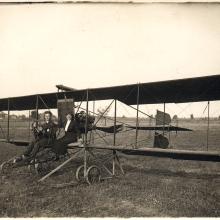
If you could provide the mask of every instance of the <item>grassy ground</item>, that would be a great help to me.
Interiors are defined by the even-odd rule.
[[[65,168],[51,177],[43,184],[38,183],[39,176],[31,175],[26,168],[14,169],[10,175],[1,175],[0,184],[0,217],[67,217],[71,216],[84,217],[144,217],[165,216],[178,217],[182,216],[193,217],[220,217],[220,164],[212,162],[184,161],[180,161],[163,158],[128,156],[121,156],[121,160],[126,174],[117,178],[106,180],[94,185],[90,186],[84,183],[77,184],[75,177],[75,173],[77,166],[81,164],[83,158],[78,158],[72,162],[71,167]],[[206,148],[205,140],[206,128],[204,123],[197,125],[188,123],[192,127],[197,128],[194,132],[181,134],[175,137],[175,133],[171,138],[171,145],[175,148],[183,147],[187,149],[201,150]],[[24,147],[16,147],[10,144],[0,143],[0,164],[1,162],[23,152]],[[212,132],[210,148],[219,151],[219,129],[218,124],[211,127]],[[128,143],[133,139],[135,134],[131,132],[117,137],[117,144]],[[73,186],[59,187],[61,183],[69,182],[73,180]],[[98,150],[98,156],[103,156],[105,152]],[[139,132],[140,137],[146,137],[146,133]],[[142,145],[152,142],[148,140],[148,142],[143,142]],[[147,136],[152,137],[147,132]],[[113,140],[110,137],[109,142]]]

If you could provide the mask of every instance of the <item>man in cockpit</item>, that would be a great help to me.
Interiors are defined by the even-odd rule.
[[[47,147],[52,147],[53,144],[56,138],[57,125],[52,121],[52,114],[50,111],[46,111],[45,113],[44,111],[44,122],[41,126],[37,126],[37,124],[38,123],[34,122],[32,130],[34,135],[34,137],[32,141],[30,143],[28,147],[24,153],[21,157],[16,159],[15,162],[17,162],[21,160],[30,159],[34,158],[39,151],[39,150],[44,148]]]

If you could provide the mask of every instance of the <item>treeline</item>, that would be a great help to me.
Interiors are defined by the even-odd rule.
[[[9,119],[13,119],[16,120],[14,119],[23,120],[29,120],[29,115],[21,114],[22,115],[9,114]],[[37,112],[33,110],[33,111],[30,112],[30,119],[33,120],[37,119]],[[8,114],[4,112],[0,112],[0,120],[8,119]],[[38,119],[43,120],[44,115],[43,113],[39,113],[38,115]],[[54,117],[55,120],[56,118],[56,116],[52,116]]]

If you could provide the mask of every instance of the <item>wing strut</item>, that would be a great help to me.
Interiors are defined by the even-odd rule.
[[[136,119],[136,133],[135,144],[135,148],[137,148],[138,137],[138,133],[139,119],[139,103],[140,89],[140,84],[137,84],[137,104]]]
[[[10,137],[8,136],[10,136],[9,132],[10,126],[10,100],[8,97],[8,114],[7,127],[7,141],[9,142],[10,141]]]
[[[207,131],[207,150],[208,152],[209,144],[209,125],[210,119],[209,121],[210,117],[210,103],[208,100],[208,118]]]
[[[115,104],[114,115],[114,135],[113,144],[115,147],[116,143],[116,124],[117,110],[117,100],[116,99],[114,100]]]
[[[37,94],[36,99],[36,118],[37,122],[39,118],[38,112],[39,108],[39,96]]]
[[[165,127],[165,112],[166,108],[165,110],[166,106],[166,103],[164,101],[164,107],[163,120],[163,137],[165,133],[164,129]]]

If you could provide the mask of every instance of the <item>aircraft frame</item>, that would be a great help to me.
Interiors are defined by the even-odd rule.
[[[79,167],[76,173],[82,173],[82,167],[83,169],[83,179],[90,183],[92,182],[88,180],[92,168],[99,173],[98,181],[100,181],[100,169],[101,165],[110,175],[110,177],[115,177],[116,163],[123,175],[124,171],[119,158],[118,153],[124,153],[130,155],[134,155],[151,156],[162,157],[185,160],[194,160],[207,161],[220,162],[220,152],[215,152],[201,151],[183,150],[165,149],[145,147],[146,148],[137,148],[138,141],[139,121],[139,114],[141,113],[149,117],[149,115],[139,109],[140,104],[151,103],[163,103],[164,109],[164,114],[163,123],[165,119],[166,101],[161,99],[157,100],[155,97],[151,97],[147,102],[144,97],[146,93],[142,94],[143,90],[143,85],[139,83],[132,85],[132,99],[127,101],[122,102],[136,111],[135,141],[134,148],[127,149],[123,146],[116,146],[117,130],[117,102],[122,100],[121,96],[118,100],[115,94],[110,104],[99,117],[93,127],[93,129],[99,120],[104,117],[104,114],[114,102],[114,114],[113,121],[114,127],[113,138],[113,142],[110,146],[102,147],[98,146],[93,143],[89,143],[88,130],[88,118],[90,113],[96,114],[94,111],[89,111],[89,102],[93,100],[95,103],[96,97],[95,92],[99,96],[97,100],[109,100],[109,95],[108,95],[102,99],[103,95],[102,96],[99,90],[89,89],[80,91],[76,90],[73,91],[56,93],[57,102],[62,95],[64,99],[73,98],[73,101],[80,101],[79,109],[84,101],[86,104],[85,113],[86,111],[85,131],[83,143],[77,143],[69,144],[69,148],[74,148],[79,149],[79,151],[53,170],[39,180],[39,182],[42,182],[54,173],[61,169],[64,166],[75,158],[78,154],[83,153],[83,165]],[[102,162],[100,166],[94,165],[88,167],[88,155],[92,156],[95,160],[100,162],[100,159],[91,151],[95,149],[106,150],[111,151],[112,170],[109,170]],[[195,101],[208,101],[208,112],[207,135],[207,148],[208,150],[209,128],[209,116],[210,100],[220,100],[220,88],[216,93],[216,86],[213,91],[209,90],[205,95],[205,93],[195,99]],[[50,107],[44,99],[42,95],[35,95],[36,99],[36,104],[35,108],[37,112],[37,121],[38,119],[38,110],[43,108],[43,104],[47,110]],[[174,99],[168,97],[167,103],[180,99],[180,102],[190,101],[194,98],[189,94],[184,97],[179,96]],[[8,116],[7,127],[7,141],[11,142],[9,133],[10,121],[9,117],[10,113],[10,98],[7,98],[7,105]],[[73,93],[80,93],[81,100],[80,99],[76,100]],[[125,88],[126,100],[131,93],[127,93],[127,88]],[[164,134],[166,128],[164,122],[163,125],[162,130]],[[217,78],[220,83],[220,77],[218,74]],[[207,77],[208,81],[213,77]],[[103,90],[110,90],[107,88],[103,88]],[[200,90],[194,92],[196,95]],[[173,82],[167,81],[173,85]],[[149,87],[153,87],[151,83]],[[156,92],[160,93],[160,89]],[[76,177],[81,180],[81,177]],[[135,103],[136,107],[133,106]],[[1,99],[0,104],[1,106]]]

